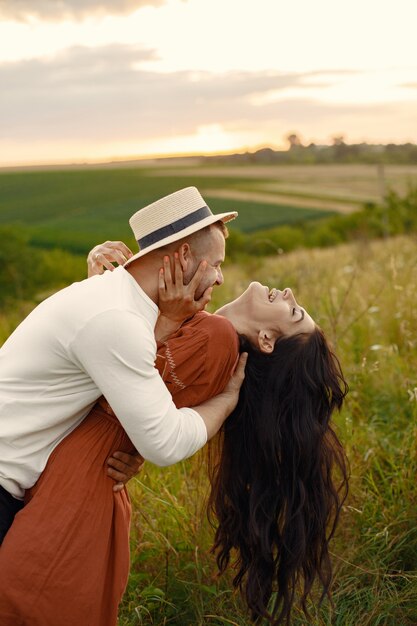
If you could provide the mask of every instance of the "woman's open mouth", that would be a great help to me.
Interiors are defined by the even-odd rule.
[[[268,297],[269,301],[272,302],[273,302],[276,297],[278,293],[278,291],[276,288],[272,288],[269,292]]]

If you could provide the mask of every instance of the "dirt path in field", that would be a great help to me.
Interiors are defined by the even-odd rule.
[[[299,180],[324,181],[336,178],[350,181],[354,178],[375,181],[378,177],[377,165],[357,164],[313,164],[309,165],[299,164],[290,165],[286,164],[278,165],[238,165],[212,166],[200,165],[196,162],[194,167],[180,166],[173,160],[168,167],[160,160],[159,167],[155,167],[153,175],[160,176],[162,170],[167,169],[167,176],[192,176],[223,177],[275,179],[280,181],[284,180],[291,181]],[[385,174],[388,178],[402,176],[417,178],[417,165],[385,165],[384,170]]]
[[[330,200],[319,200],[311,198],[295,198],[291,195],[241,191],[224,189],[207,189],[202,191],[203,197],[213,197],[234,200],[270,204],[275,206],[280,205],[292,206],[300,208],[309,208],[321,210],[332,210],[341,213],[350,213],[358,209],[357,204],[342,203]]]
[[[301,188],[303,192],[317,196],[328,193],[337,196],[346,196],[346,205],[349,205],[349,200],[375,201],[380,202],[385,192],[391,188],[402,194],[406,193],[411,183],[417,185],[417,165],[385,165],[381,174],[376,165],[354,164],[276,165],[205,166],[185,167],[175,167],[174,160],[169,168],[164,168],[162,161],[160,168],[148,169],[148,176],[201,177],[213,178],[258,179],[265,182],[265,189],[261,192],[273,192],[272,185],[276,188],[277,195],[285,197],[285,190],[280,191],[277,187],[286,187],[292,191]],[[298,199],[291,202],[294,206],[318,206],[309,203],[297,205]],[[345,205],[344,199],[339,201],[334,197],[335,204]],[[316,197],[313,202],[319,202],[320,209],[321,198]],[[300,197],[299,202],[305,202]]]

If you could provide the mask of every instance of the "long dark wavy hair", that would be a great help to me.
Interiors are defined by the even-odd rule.
[[[339,362],[329,346],[322,331],[318,327],[311,333],[279,338],[272,354],[267,355],[254,348],[245,337],[240,337],[241,351],[249,352],[245,375],[237,407],[226,421],[221,436],[219,457],[210,467],[211,493],[209,499],[209,517],[216,529],[213,549],[220,572],[224,571],[232,560],[236,574],[232,583],[243,592],[254,621],[266,618],[272,624],[290,624],[292,607],[297,597],[308,619],[307,601],[317,580],[322,586],[321,602],[325,596],[331,600],[330,591],[332,572],[329,548],[348,489],[348,466],[343,448],[330,423],[332,412],[341,407],[348,389]]]

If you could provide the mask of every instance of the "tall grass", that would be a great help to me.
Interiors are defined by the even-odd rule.
[[[409,236],[370,242],[363,241],[331,248],[302,250],[266,258],[248,257],[242,265],[227,263],[225,269],[225,284],[214,291],[211,311],[236,296],[254,279],[279,288],[291,285],[298,300],[323,328],[334,343],[350,386],[350,392],[343,412],[335,418],[338,433],[346,447],[351,467],[350,495],[343,510],[338,531],[332,545],[334,568],[334,611],[326,604],[320,608],[312,607],[312,626],[416,626],[417,620],[417,239]],[[120,613],[119,626],[159,625],[194,626],[246,625],[250,623],[243,602],[231,587],[232,571],[219,579],[210,549],[213,533],[205,517],[205,500],[208,488],[203,453],[170,468],[159,469],[149,464],[129,486],[134,509],[131,540],[131,575]],[[34,304],[20,303],[0,315],[0,342],[6,337]],[[57,254],[51,260],[50,271],[53,275],[55,265],[66,263],[69,277],[73,270],[70,259]],[[307,626],[304,617],[295,610],[293,626]],[[76,259],[79,276],[84,272],[84,259]]]
[[[291,286],[299,302],[305,306],[334,342],[350,385],[350,393],[342,414],[336,417],[337,430],[346,447],[351,467],[351,489],[332,548],[335,569],[334,586],[334,611],[327,605],[312,608],[313,624],[344,626],[411,626],[417,624],[417,286],[416,240],[403,237],[379,242],[353,244],[325,250],[307,250],[250,262],[244,266],[228,265],[225,271],[225,285],[215,291],[211,309],[237,295],[253,278],[277,287]],[[119,626],[175,624],[179,626],[216,625],[244,625],[250,623],[244,604],[231,587],[232,572],[218,580],[214,559],[210,552],[212,532],[205,518],[205,499],[207,483],[202,454],[171,468],[160,469],[147,465],[130,487],[134,510],[132,529],[132,570],[128,588],[120,613]],[[296,610],[293,622],[295,626],[307,625],[305,619]]]

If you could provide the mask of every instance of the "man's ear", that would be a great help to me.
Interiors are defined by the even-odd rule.
[[[191,261],[191,249],[189,244],[187,243],[183,243],[178,250],[179,259],[180,261],[183,273],[187,271],[188,266]]]
[[[258,344],[260,351],[269,354],[273,352],[275,344],[276,338],[276,334],[269,330],[260,330],[258,334]]]

